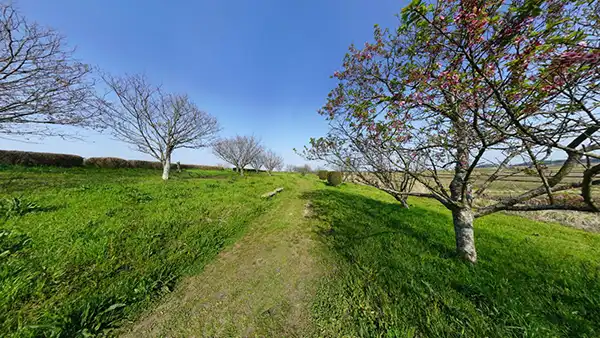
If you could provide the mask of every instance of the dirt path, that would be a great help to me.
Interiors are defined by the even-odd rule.
[[[222,252],[215,262],[209,264],[201,274],[184,279],[178,288],[157,307],[132,326],[124,336],[133,337],[240,337],[268,336],[305,337],[312,332],[310,306],[316,282],[323,270],[315,250],[319,250],[319,243],[313,239],[312,222],[307,216],[306,207],[307,201],[301,198],[301,194],[311,189],[314,183],[306,179],[299,179],[295,190],[287,190],[273,198],[282,199],[254,222],[247,235],[232,247]]]

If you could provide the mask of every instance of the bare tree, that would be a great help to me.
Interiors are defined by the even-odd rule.
[[[217,120],[212,116],[201,110],[184,95],[164,94],[159,87],[151,85],[143,76],[135,75],[134,76],[116,77],[107,76],[103,77],[115,100],[111,101],[106,99],[102,99],[102,121],[113,133],[115,137],[134,146],[136,150],[148,154],[163,163],[163,179],[167,181],[169,177],[171,162],[171,157],[174,150],[182,148],[190,148],[195,149],[209,146],[214,139],[219,130]]]
[[[269,150],[264,153],[264,159],[263,163],[269,175],[271,175],[274,170],[283,168],[284,162],[283,158],[272,150]]]
[[[261,149],[261,153],[254,157],[250,164],[254,169],[256,173],[259,173],[261,168],[263,167],[265,159],[265,153],[264,149]]]
[[[309,160],[319,160],[325,162],[336,171],[341,172],[344,181],[351,180],[357,183],[373,186],[391,195],[405,207],[408,208],[406,192],[412,191],[416,180],[396,164],[401,160],[401,154],[388,148],[384,142],[371,137],[362,130],[355,130],[351,128],[347,119],[337,119],[329,122],[330,130],[325,138],[317,139],[311,139],[311,147],[305,147],[300,155]],[[412,170],[422,171],[424,167],[416,158],[409,163]]]
[[[63,135],[57,130],[49,127],[53,125],[90,125],[93,121],[94,111],[93,106],[94,96],[93,83],[87,78],[91,70],[89,66],[77,61],[73,56],[73,50],[67,47],[62,36],[52,30],[27,21],[9,4],[0,4],[0,134],[11,135],[25,135],[42,136]]]
[[[244,169],[247,165],[251,164],[253,160],[263,152],[263,148],[258,139],[253,136],[239,136],[239,135],[232,138],[222,139],[216,142],[213,146],[213,153],[222,160],[235,166],[242,177],[244,173]]]
[[[302,165],[288,165],[288,167],[287,171],[292,172],[300,173],[303,176],[313,171],[311,166],[309,164],[306,164]]]

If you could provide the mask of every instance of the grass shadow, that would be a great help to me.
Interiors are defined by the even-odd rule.
[[[403,209],[397,203],[355,192],[357,188],[349,186],[341,189],[328,187],[302,196],[312,201],[315,216],[322,221],[321,238],[327,245],[337,267],[323,287],[315,305],[317,321],[330,335],[373,336],[379,335],[444,337],[453,336],[492,336],[496,337],[540,335],[545,336],[594,336],[600,333],[600,266],[597,260],[571,255],[566,257],[549,238],[545,242],[516,236],[511,230],[511,223],[522,219],[501,216],[476,223],[476,237],[479,245],[480,263],[473,267],[454,258],[454,238],[450,214],[419,200],[414,200],[410,209]],[[532,223],[530,232],[535,232],[536,225]]]

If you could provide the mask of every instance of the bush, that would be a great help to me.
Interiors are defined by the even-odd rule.
[[[337,186],[341,184],[342,182],[342,174],[343,173],[339,172],[331,171],[333,172],[328,172],[327,177],[327,181],[330,185],[335,186]]]
[[[86,158],[84,162],[85,165],[94,167],[103,168],[129,168],[130,166],[129,161],[120,158],[110,157],[93,157],[91,158]]]
[[[320,170],[317,172],[318,178],[322,180],[326,180],[328,175],[328,172],[325,170]]]
[[[188,164],[181,164],[181,169],[192,169],[211,170],[224,170],[224,167],[220,166],[199,165]]]
[[[129,160],[128,163],[130,168],[154,169],[162,169],[162,164],[159,162],[154,161],[134,160]]]
[[[39,166],[75,167],[82,166],[84,161],[83,157],[75,155],[50,153],[29,152],[23,151],[14,151],[0,150],[0,164],[5,165]]]

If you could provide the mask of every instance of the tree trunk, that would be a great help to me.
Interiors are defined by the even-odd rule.
[[[169,179],[170,169],[171,165],[170,156],[166,156],[168,157],[163,161],[163,171],[162,178],[163,180],[167,180]]]
[[[397,201],[401,203],[402,207],[408,209],[409,207],[406,196],[405,196],[398,194],[392,194],[392,195]]]
[[[462,209],[454,209],[452,211],[456,242],[456,248],[458,256],[462,259],[474,264],[477,262],[477,255],[475,245],[473,222],[474,218],[472,210],[469,208],[464,208]]]
[[[474,264],[477,260],[474,237],[473,224],[474,217],[471,205],[472,201],[471,195],[472,185],[470,180],[467,175],[470,165],[470,161],[469,144],[467,134],[468,127],[462,119],[458,118],[453,121],[453,126],[455,130],[454,138],[457,145],[456,150],[456,163],[454,176],[449,187],[451,194],[451,198],[457,205],[451,208],[454,226],[456,242],[456,250],[459,258]]]
[[[244,169],[243,168],[239,168],[238,166],[239,173],[240,171],[240,176],[244,176]]]

